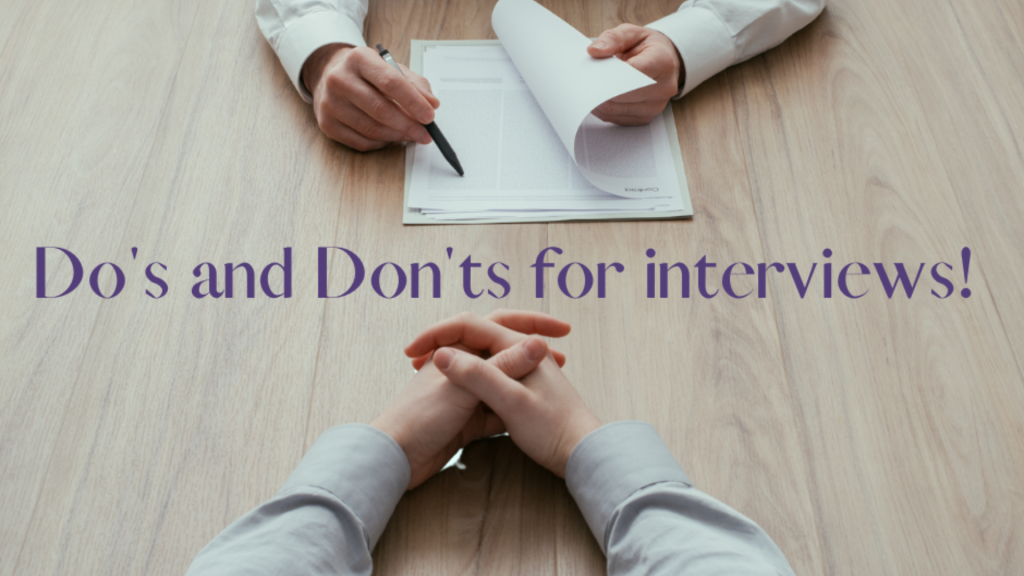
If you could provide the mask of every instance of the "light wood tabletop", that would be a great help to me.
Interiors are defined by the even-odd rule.
[[[688,221],[411,227],[401,225],[404,149],[358,154],[325,139],[256,26],[252,1],[0,0],[0,576],[58,574],[183,574],[196,553],[231,521],[273,495],[321,432],[343,422],[367,422],[396,397],[413,373],[401,350],[422,327],[460,312],[513,308],[544,311],[571,322],[575,330],[553,345],[568,354],[566,373],[601,420],[641,419],[654,424],[697,486],[759,522],[801,574],[1022,574],[1024,565],[1024,6],[1018,1],[832,0],[822,16],[783,45],[718,75],[673,105],[695,216]],[[377,574],[600,574],[605,560],[562,481],[535,464],[506,439],[473,443],[465,453],[466,471],[448,470],[403,497],[374,555]],[[491,1],[372,1],[365,36],[407,63],[411,39],[491,39]],[[317,247],[346,247],[368,266],[435,262],[442,272],[442,295],[384,299],[366,285],[345,298],[317,298]],[[717,264],[714,288],[728,263],[788,263],[820,270],[802,298],[786,272],[770,274],[764,299],[750,277],[735,280],[751,298],[681,296],[675,283],[669,298],[646,298],[644,269],[649,262],[694,264],[703,256]],[[293,251],[293,296],[197,300],[191,292],[198,263],[282,263],[286,246]],[[544,0],[544,4],[588,36],[624,22],[646,24],[676,9],[678,1]],[[549,245],[563,249],[550,263],[622,263],[604,298],[561,296],[549,269],[546,298],[535,298],[532,262]],[[824,263],[895,264],[927,264],[912,299],[900,289],[889,299],[874,274],[849,280],[862,299],[823,294]],[[37,299],[37,247],[64,247],[82,261],[85,280],[63,298]],[[505,299],[464,296],[458,264],[471,255],[475,262],[504,262],[512,290]],[[88,277],[103,262],[115,263],[126,276],[123,292],[107,300],[93,294]],[[71,280],[70,260],[51,248],[45,265],[52,295]],[[328,263],[332,291],[352,279],[353,267],[335,251]],[[113,267],[104,265],[95,282],[108,296],[117,285]],[[164,298],[144,274],[152,262],[169,287]],[[949,298],[929,272],[939,262],[954,288]],[[973,251],[967,280],[960,253],[965,246]]]

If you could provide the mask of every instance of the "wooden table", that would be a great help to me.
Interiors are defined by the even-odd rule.
[[[542,310],[572,322],[575,332],[557,344],[570,357],[566,372],[602,420],[641,419],[653,422],[699,487],[744,512],[767,529],[799,574],[1018,574],[1024,572],[1024,233],[1024,3],[835,0],[818,20],[778,48],[715,77],[674,106],[695,212],[693,221],[531,225],[402,227],[403,149],[357,154],[324,139],[255,25],[252,2],[1,0],[0,5],[0,548],[0,574],[182,574],[195,554],[227,524],[274,493],[319,434],[336,423],[368,421],[395,397],[412,374],[400,350],[421,327],[464,310],[486,313],[497,307]],[[466,472],[448,471],[404,497],[374,555],[378,574],[602,574],[604,559],[561,481],[531,462],[506,440],[472,445]],[[825,297],[818,282],[801,299],[786,274],[772,275],[765,298],[698,297],[646,298],[643,269],[648,262],[696,262],[704,256],[718,263],[816,263],[952,263],[953,295],[938,299],[926,268],[916,295],[887,298],[875,275],[850,282],[872,290],[863,298]],[[410,39],[491,38],[491,2],[372,2],[367,36],[407,62]],[[369,265],[437,262],[443,274],[442,298],[380,298],[367,285],[343,299],[316,298],[316,247],[346,246]],[[293,248],[293,298],[195,299],[190,291],[197,263],[280,263],[285,246]],[[533,258],[548,245],[564,249],[555,264],[622,262],[605,298],[533,297]],[[550,0],[544,4],[589,36],[622,22],[646,23],[672,11],[677,2]],[[86,280],[68,297],[36,299],[36,251],[39,246],[63,246],[82,260]],[[469,254],[477,261],[508,263],[512,291],[504,300],[463,296],[458,265]],[[102,262],[116,263],[126,274],[124,291],[102,300],[88,286],[88,274]],[[144,269],[152,261],[166,264],[167,296],[150,299]],[[70,281],[70,264],[51,250],[46,267],[55,291]],[[351,278],[352,267],[336,256],[329,261],[332,290]],[[116,286],[110,265],[97,278],[106,295]],[[966,245],[974,251],[967,283],[959,254]]]

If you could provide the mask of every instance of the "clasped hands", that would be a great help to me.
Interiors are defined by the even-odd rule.
[[[563,373],[564,355],[549,348],[544,340],[535,336],[562,337],[571,331],[568,324],[542,313],[499,310],[485,317],[465,313],[434,325],[419,334],[405,350],[418,371],[397,399],[370,424],[392,437],[406,453],[411,469],[410,489],[417,487],[436,473],[460,449],[474,440],[507,432],[515,444],[533,460],[563,478],[570,454],[581,439],[601,425]]]
[[[402,66],[404,76],[387,64],[373,48],[331,43],[318,49],[305,61],[300,78],[313,97],[313,110],[320,128],[329,138],[360,151],[376,150],[395,142],[415,142],[429,145],[432,140],[423,125],[432,122],[440,101],[434,96],[426,79]],[[618,57],[654,80],[656,84],[626,93],[602,104],[592,112],[598,119],[621,125],[646,125],[663,111],[670,99],[677,94],[685,76],[683,63],[675,46],[669,38],[654,30],[630,24],[623,24],[604,32],[588,47],[588,54],[595,58]]]

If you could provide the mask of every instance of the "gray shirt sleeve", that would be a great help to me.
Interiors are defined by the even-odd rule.
[[[766,533],[750,519],[708,495],[696,489],[651,425],[640,422],[618,422],[601,427],[584,438],[573,451],[567,466],[566,481],[590,528],[607,557],[608,575],[615,576],[630,574],[701,575],[721,574],[792,575],[792,570],[782,553]]]
[[[640,422],[620,422],[603,426],[583,439],[571,454],[566,473],[568,487],[608,559],[608,574],[614,576],[629,574],[750,574],[793,575],[785,557],[763,530],[746,517],[695,488],[651,425]],[[328,429],[316,442],[275,497],[238,519],[211,541],[194,559],[187,576],[208,576],[301,574],[314,575],[369,575],[372,571],[371,552],[410,480],[410,469],[403,451],[389,436],[370,426],[355,424]]]
[[[369,575],[372,571],[371,552],[410,481],[410,468],[404,452],[388,435],[368,425],[352,424],[330,429],[319,438],[274,498],[239,518],[216,537],[195,557],[187,576],[274,575],[289,574],[318,575]]]

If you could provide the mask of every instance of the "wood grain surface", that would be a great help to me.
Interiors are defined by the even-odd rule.
[[[404,150],[358,154],[325,139],[256,27],[252,2],[0,0],[0,453],[0,575],[183,574],[197,551],[234,519],[272,495],[322,431],[344,422],[368,422],[396,396],[413,373],[400,349],[424,326],[467,309],[484,315],[497,307],[543,310],[573,323],[574,333],[555,345],[570,358],[565,371],[602,420],[641,419],[653,423],[698,486],[761,523],[800,574],[1024,574],[1024,232],[1024,11],[1019,2],[832,1],[823,16],[778,48],[719,74],[673,105],[695,213],[692,221],[417,227],[401,226]],[[377,574],[603,574],[605,561],[564,485],[505,439],[472,444],[465,453],[466,471],[448,470],[403,498],[374,554]],[[868,296],[823,298],[820,282],[802,299],[782,275],[769,278],[767,298],[696,297],[646,298],[643,271],[648,262],[693,264],[703,256],[723,266],[732,263],[950,262],[956,292],[944,301],[921,292],[887,298],[874,277],[853,280]],[[495,38],[489,22],[493,1],[372,1],[365,34],[407,63],[410,39]],[[343,246],[370,265],[436,262],[444,278],[441,298],[380,298],[366,286],[345,299],[316,298],[316,254],[318,246]],[[197,263],[249,262],[258,269],[283,260],[285,246],[293,249],[294,298],[194,299],[189,290]],[[128,278],[123,294],[105,301],[84,287],[61,299],[35,299],[36,246],[72,249],[89,271],[104,261],[118,264]],[[548,298],[533,297],[533,257],[548,245],[564,249],[549,262],[622,263],[628,272],[610,278],[606,299],[561,297],[547,272]],[[621,22],[648,23],[676,9],[675,2],[546,0],[542,3],[591,37]],[[506,262],[513,291],[502,301],[462,295],[457,264],[470,255],[477,262]],[[156,260],[167,265],[168,294],[157,301],[145,295],[144,266]],[[352,265],[336,251],[328,261],[332,288],[352,280]],[[69,262],[50,253],[46,266],[55,286],[70,279]],[[960,250],[973,249],[969,281],[963,281]],[[115,285],[109,267],[98,279],[108,294]]]

